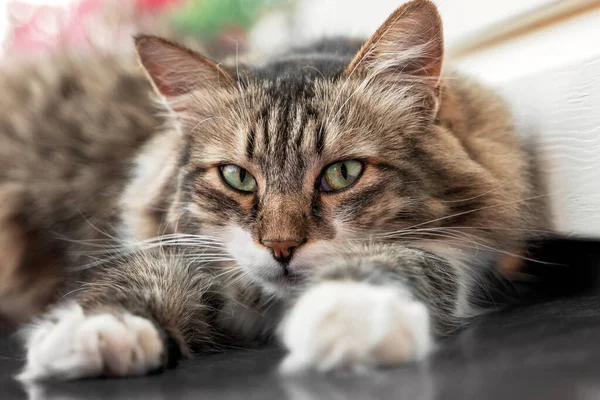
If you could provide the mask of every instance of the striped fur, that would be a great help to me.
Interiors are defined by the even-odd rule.
[[[63,288],[82,309],[78,314],[84,326],[91,326],[100,312],[128,322],[130,313],[150,319],[156,329],[177,341],[181,353],[272,338],[276,325],[290,353],[285,370],[363,367],[422,359],[431,348],[431,339],[448,333],[476,311],[469,300],[480,274],[493,267],[501,255],[522,247],[525,238],[545,225],[542,203],[534,190],[530,162],[502,101],[476,83],[450,72],[441,74],[443,51],[440,21],[432,2],[416,0],[398,9],[364,45],[343,39],[324,41],[257,64],[229,63],[217,64],[174,43],[151,36],[137,37],[138,57],[160,100],[158,118],[135,132],[147,132],[127,147],[139,151],[132,177],[113,186],[122,194],[109,196],[115,213],[88,211],[93,220],[119,219],[119,226],[103,224],[101,229],[118,238],[117,256],[87,271],[84,278],[72,274]],[[341,160],[359,160],[365,168],[357,182],[340,192],[323,192],[319,185],[325,167]],[[236,164],[256,178],[257,191],[245,193],[230,188],[219,173],[221,165]],[[30,356],[24,378],[45,378],[52,367],[29,339]],[[288,241],[297,243],[288,262],[279,262],[265,242]],[[37,321],[38,329],[56,329],[68,323],[54,314]],[[149,371],[108,362],[108,366],[124,375]],[[96,235],[73,229],[81,241]],[[67,247],[85,253],[85,242]],[[107,372],[95,367],[88,375],[97,376]],[[73,283],[76,277],[89,283],[81,287]],[[129,325],[115,323],[115,332]],[[106,349],[97,350],[101,362]],[[112,335],[99,328],[98,335]]]

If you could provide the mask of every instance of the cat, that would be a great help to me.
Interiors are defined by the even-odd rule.
[[[530,159],[501,98],[469,79],[443,69],[442,23],[433,2],[415,0],[399,7],[365,43],[333,38],[268,59],[245,63],[243,58],[220,64],[164,38],[142,35],[135,38],[139,69],[128,61],[112,58],[86,59],[79,64],[72,58],[32,67],[25,85],[17,79],[23,68],[1,82],[13,95],[0,99],[9,116],[2,126],[2,195],[9,207],[0,217],[6,238],[1,244],[5,250],[16,243],[42,256],[57,271],[55,304],[24,328],[26,364],[19,378],[27,380],[140,375],[173,365],[178,357],[229,346],[277,340],[289,351],[281,366],[282,372],[357,370],[423,360],[433,350],[436,339],[448,334],[480,311],[471,300],[483,273],[494,268],[502,255],[522,249],[525,239],[547,226],[542,197],[536,194]],[[51,92],[55,97],[49,101],[39,94]]]

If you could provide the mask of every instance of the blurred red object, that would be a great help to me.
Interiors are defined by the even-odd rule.
[[[143,10],[155,10],[170,6],[176,3],[180,2],[180,0],[136,0],[136,5],[138,9]]]
[[[85,48],[91,45],[116,49],[127,48],[131,41],[130,37],[134,32],[134,27],[127,23],[128,16],[133,18],[138,14],[145,14],[153,12],[160,12],[167,7],[181,2],[181,0],[126,0],[118,1],[96,0],[74,0],[63,6],[33,4],[20,0],[11,0],[8,4],[9,26],[8,39],[3,45],[6,54],[33,54],[43,52],[57,47],[80,48]]]

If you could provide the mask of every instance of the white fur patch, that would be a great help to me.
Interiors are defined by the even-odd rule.
[[[321,283],[303,294],[282,323],[281,332],[282,341],[290,352],[281,366],[282,373],[292,373],[309,369],[324,371],[341,368],[355,370],[359,370],[379,365],[393,365],[423,359],[432,348],[433,344],[430,330],[429,312],[424,304],[411,298],[409,294],[394,288],[355,282],[331,282]]]
[[[159,229],[149,216],[154,208],[153,202],[157,199],[161,191],[168,181],[172,179],[177,169],[178,152],[181,145],[181,139],[175,128],[158,134],[143,146],[135,160],[135,165],[130,182],[126,187],[120,200],[121,214],[123,221],[120,231],[120,237],[124,238],[126,244],[136,243],[137,241],[151,238],[160,233]]]
[[[157,330],[151,322],[143,318],[125,312],[118,316],[109,313],[86,315],[79,305],[73,303],[56,309],[44,320],[30,326],[26,335],[27,361],[24,371],[17,378],[23,381],[32,381],[50,378],[59,379],[73,379],[102,376],[127,376],[140,375],[155,369],[161,365],[162,354],[164,350],[162,341]]]
[[[235,259],[237,264],[245,273],[248,279],[258,284],[265,292],[280,298],[285,298],[288,294],[286,289],[277,286],[273,283],[278,277],[282,276],[283,268],[273,257],[270,251],[265,247],[259,247],[253,242],[252,235],[248,232],[239,227],[233,225],[228,227],[222,232],[207,232],[210,234],[219,237],[226,246],[228,253]]]
[[[250,233],[239,227],[235,226],[231,226],[226,229],[224,234],[220,235],[223,242],[226,244],[227,250],[236,260],[238,264],[248,268],[247,272],[258,277],[262,277],[266,278],[270,277],[277,276],[281,273],[281,268],[274,259],[270,251],[265,247],[260,247],[255,244]]]

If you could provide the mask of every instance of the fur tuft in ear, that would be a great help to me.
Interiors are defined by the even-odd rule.
[[[134,38],[139,62],[143,66],[155,88],[173,107],[173,100],[192,91],[208,88],[226,87],[235,84],[235,79],[214,62],[203,56],[173,42],[154,36],[141,35]]]
[[[345,71],[346,76],[354,74],[364,74],[393,81],[417,78],[436,90],[439,84],[443,60],[443,40],[442,23],[437,9],[433,3],[427,0],[414,0],[402,6],[395,11],[390,16],[376,32],[360,49]]]

